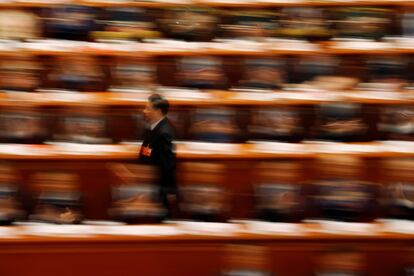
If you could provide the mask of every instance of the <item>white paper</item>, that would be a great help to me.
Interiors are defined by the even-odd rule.
[[[112,43],[104,42],[98,42],[100,43],[93,42],[89,42],[87,45],[88,48],[99,50],[117,51],[130,52],[137,51],[139,48],[141,44],[136,42],[119,41],[115,44],[112,40]]]
[[[49,236],[78,237],[82,237],[96,235],[97,233],[95,226],[83,225],[70,225],[66,224],[62,225],[56,224],[39,224],[33,225],[21,226],[22,234],[26,235],[43,236]]]
[[[5,238],[5,239],[10,238],[14,238],[20,235],[21,234],[19,229],[18,227],[8,226],[0,226],[0,239]]]
[[[375,153],[380,152],[384,149],[379,145],[375,145],[369,144],[365,145],[351,144],[344,143],[326,142],[322,142],[320,143],[311,145],[311,151],[315,152],[324,153]]]
[[[271,101],[277,99],[277,95],[272,91],[271,90],[267,92],[254,92],[247,90],[246,89],[246,92],[240,91],[241,90],[243,89],[234,89],[235,91],[239,91],[241,92],[239,92],[232,97],[232,99],[237,100],[245,100],[264,101]]]
[[[53,152],[51,150],[42,148],[36,148],[36,146],[32,145],[9,144],[1,144],[0,147],[0,154],[21,155],[49,155]]]
[[[262,221],[246,221],[245,223],[246,231],[250,233],[263,234],[276,234],[297,235],[301,235],[305,234],[303,226],[301,224],[289,223],[268,222]]]
[[[347,222],[335,221],[321,220],[319,221],[314,221],[319,224],[320,228],[317,232],[320,232],[334,234],[346,234],[367,235],[376,235],[379,229],[376,224],[368,223],[361,223]]]
[[[105,235],[138,236],[168,236],[179,235],[183,233],[176,226],[158,225],[122,225],[120,226],[97,226],[97,231],[101,234]]]
[[[279,99],[303,100],[324,101],[342,101],[343,99],[342,95],[340,94],[336,94],[331,91],[330,92],[321,90],[321,89],[293,87],[294,88],[288,88],[284,90],[292,90],[292,92],[279,92],[277,95]],[[299,92],[293,92],[294,91],[301,91]]]
[[[206,222],[181,221],[183,222],[177,222],[177,227],[187,234],[198,235],[218,235],[223,236],[232,235],[241,232],[241,228],[239,224],[226,223]]]
[[[414,142],[410,141],[393,141],[389,140],[391,141],[384,141],[378,142],[382,145],[383,151],[390,152],[409,153],[413,153],[414,151]]]
[[[275,39],[271,38],[267,40],[267,48],[275,50],[283,50],[296,51],[294,50],[301,51],[315,51],[320,49],[319,45],[315,44],[316,43],[311,43],[304,41],[299,40],[279,39]],[[263,2],[267,2],[267,0],[260,0]],[[272,2],[272,0],[269,1]]]
[[[89,94],[70,91],[61,90],[63,91],[56,93],[45,93],[45,97],[49,99],[54,101],[73,102],[93,102],[96,97],[97,96]]]
[[[186,142],[182,144],[185,145],[184,149],[193,152],[211,152],[228,153],[232,153],[239,152],[240,150],[240,145],[238,144],[224,143],[218,143],[198,142]]]
[[[381,223],[382,223],[383,227],[382,230],[385,232],[397,233],[406,234],[414,234],[414,221],[404,220],[382,219],[384,220],[376,220]]]
[[[403,94],[396,92],[389,92],[389,89],[388,92],[384,91],[360,91],[353,93],[348,93],[346,96],[350,98],[373,99],[377,99],[382,100],[380,99],[387,100],[401,100],[405,98]]]
[[[157,43],[150,43],[140,44],[139,48],[143,51],[151,52],[155,51],[176,52],[194,51],[202,49],[202,45],[200,43],[192,42],[174,41],[172,40],[167,42],[163,41],[157,41]]]
[[[55,142],[50,143],[53,144],[57,152],[63,151],[64,152],[68,152],[72,154],[81,153],[87,153],[102,154],[109,153],[124,152],[128,151],[125,147],[117,145],[109,144],[81,144],[75,143]]]
[[[245,39],[215,39],[213,43],[209,44],[206,44],[206,46],[213,47],[216,49],[219,49],[235,51],[255,51],[264,50],[266,49],[266,45],[264,43]]]
[[[250,144],[251,142],[254,146],[251,151],[258,152],[268,152],[281,153],[285,152],[302,154],[303,153],[307,151],[307,147],[305,145],[292,143],[271,142],[261,141],[249,141]]]
[[[201,100],[207,100],[212,98],[211,94],[207,92],[201,92],[200,90],[192,89],[188,89],[176,87],[160,87],[156,90],[166,98],[169,99],[188,100],[192,100],[196,99]]]
[[[358,50],[373,50],[390,49],[394,48],[394,44],[390,43],[381,42],[369,41],[361,41],[355,40],[353,41],[339,41],[335,43],[332,47],[333,48],[349,49]]]

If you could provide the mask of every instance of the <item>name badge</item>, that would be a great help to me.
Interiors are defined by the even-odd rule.
[[[151,155],[152,149],[150,147],[146,146],[142,146],[141,148],[141,152],[143,156],[145,156],[150,157]]]

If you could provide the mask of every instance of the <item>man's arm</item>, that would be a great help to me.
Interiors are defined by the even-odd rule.
[[[162,188],[166,189],[167,193],[172,194],[176,194],[176,158],[174,150],[173,139],[172,135],[167,132],[162,132],[157,140],[157,147],[156,154],[155,158],[158,166],[159,166],[161,173],[161,182]]]

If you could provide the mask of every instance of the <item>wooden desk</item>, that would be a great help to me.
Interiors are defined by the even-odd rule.
[[[309,168],[302,171],[303,175],[302,180],[309,183],[312,178],[312,170],[309,165],[315,157],[333,154],[348,154],[367,158],[372,166],[371,173],[380,171],[378,163],[370,161],[388,157],[414,157],[414,151],[407,148],[401,151],[390,151],[380,144],[376,143],[356,144],[360,148],[355,151],[348,147],[338,147],[336,143],[323,150],[316,145],[299,145],[299,151],[289,150],[282,144],[278,146],[283,150],[277,151],[266,147],[256,150],[252,144],[235,144],[230,147],[221,147],[221,150],[207,150],[205,145],[199,149],[194,144],[182,143],[177,146],[178,164],[178,176],[179,184],[187,172],[181,169],[182,162],[211,162],[223,164],[226,169],[224,184],[231,202],[230,217],[235,218],[249,218],[254,217],[254,205],[253,186],[256,182],[255,173],[255,166],[260,162],[282,160],[288,159],[303,163],[304,168]],[[30,210],[33,199],[33,188],[30,184],[30,180],[34,173],[41,171],[62,171],[75,173],[79,175],[82,192],[84,193],[84,213],[87,218],[98,219],[108,219],[107,211],[111,202],[111,186],[114,180],[108,168],[108,163],[115,162],[134,162],[138,153],[138,145],[112,145],[108,147],[112,150],[102,151],[92,147],[87,150],[88,145],[82,145],[83,152],[76,152],[79,147],[70,148],[51,145],[32,146],[28,145],[13,145],[11,149],[6,145],[0,145],[0,159],[9,162],[16,167],[22,179],[22,186],[25,196],[26,208]],[[378,174],[369,174],[370,179],[377,182]],[[30,149],[27,153],[20,149]],[[366,144],[367,150],[363,151]]]
[[[278,275],[310,275],[314,268],[315,261],[319,254],[337,248],[345,247],[360,252],[366,256],[368,275],[385,276],[400,275],[406,262],[406,256],[414,244],[413,235],[394,234],[356,235],[348,235],[312,234],[301,236],[277,234],[268,235],[252,234],[226,234],[218,236],[182,234],[184,235],[158,237],[134,236],[97,236],[64,238],[24,236],[6,239],[0,239],[0,269],[4,275],[38,275],[49,276],[58,274],[63,276],[70,275],[140,275],[151,276],[166,275],[189,276],[198,275],[207,276],[218,275],[226,264],[226,249],[229,244],[249,245],[257,245],[268,249],[270,253],[267,261],[272,272]]]
[[[253,8],[274,7],[299,6],[318,6],[322,7],[343,6],[412,6],[414,5],[413,1],[407,0],[376,0],[378,1],[370,0],[365,0],[361,1],[357,0],[341,1],[323,1],[319,0],[315,1],[310,0],[296,1],[287,1],[283,0],[279,1],[261,3],[256,1],[249,1],[233,3],[228,1],[213,1],[215,2],[199,0],[178,2],[147,2],[143,1],[133,2],[116,2],[94,1],[85,1],[79,0],[77,1],[72,1],[69,3],[80,5],[98,7],[125,6],[129,7],[133,6],[151,8],[162,8],[174,6],[188,5],[192,6],[221,7],[249,7]],[[46,7],[54,5],[61,5],[58,3],[47,3],[40,1],[32,1],[28,2],[22,1],[21,2],[1,3],[0,8],[35,8]]]
[[[254,98],[255,93],[220,90],[207,90],[198,92],[205,97],[198,98],[201,96],[196,93],[194,98],[180,98],[166,95],[173,107],[210,107],[223,106],[246,107],[263,107],[287,105],[313,105],[332,102],[351,102],[364,104],[393,105],[410,105],[414,104],[414,98],[411,91],[403,91],[386,94],[376,93],[370,94],[365,94],[361,91],[356,90],[339,92],[321,92],[319,93],[272,91],[261,93],[256,93],[259,98],[262,95],[267,95],[265,100]],[[0,107],[14,106],[19,107],[51,107],[82,106],[95,106],[129,107],[140,108],[144,107],[147,101],[147,94],[133,93],[91,92],[67,93],[35,93],[18,93],[12,94],[0,93]]]

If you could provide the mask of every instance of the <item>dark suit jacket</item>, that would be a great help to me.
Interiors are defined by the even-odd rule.
[[[147,129],[144,134],[144,138],[139,155],[139,162],[143,164],[155,165],[160,170],[160,184],[163,191],[167,193],[176,193],[176,157],[173,144],[172,143],[174,139],[174,131],[172,126],[168,119],[164,118],[153,130]]]

